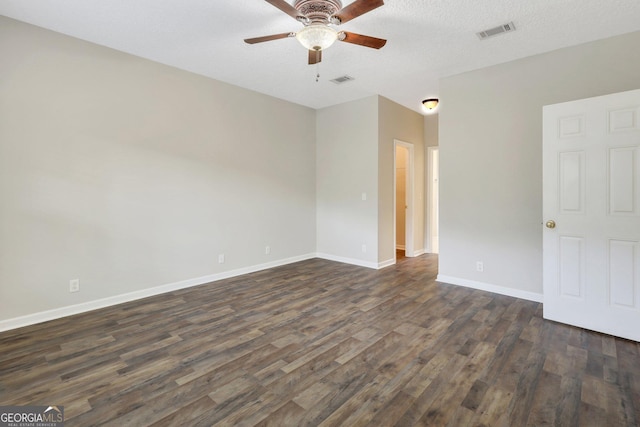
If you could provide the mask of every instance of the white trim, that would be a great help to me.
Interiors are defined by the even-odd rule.
[[[405,257],[417,257],[426,253],[427,253],[424,248],[415,250],[411,253],[410,253],[406,250],[404,246],[399,245],[395,248],[398,250],[404,250],[405,252]]]
[[[382,269],[396,264],[396,260],[394,255],[394,258],[384,261],[378,263],[378,269]]]
[[[315,258],[315,253],[303,255],[289,258],[214,274],[163,285],[155,287],[78,304],[0,321],[0,332],[18,328],[56,319],[112,306],[181,289],[197,286],[204,284],[263,270],[310,259]]]
[[[378,269],[379,267],[377,263],[355,259],[338,256],[329,254],[321,253],[316,253],[317,258],[338,262],[359,266],[374,269]]]
[[[137,300],[178,290],[201,285],[246,274],[310,259],[319,258],[378,270],[396,264],[395,254],[394,258],[377,263],[320,253],[312,253],[303,255],[214,274],[163,285],[155,287],[78,304],[45,311],[0,321],[0,332],[6,331],[91,311]],[[415,257],[423,254],[424,250],[414,251]]]
[[[431,146],[427,148],[427,187],[428,191],[426,215],[427,219],[426,223],[427,227],[426,240],[426,250],[430,253],[438,253],[439,251],[434,252],[434,246],[433,242],[434,232],[434,228],[438,226],[436,211],[438,204],[434,196],[434,175],[433,167],[435,159],[435,153],[439,153],[439,146]]]
[[[315,255],[318,258],[353,265],[374,269],[382,269],[389,266],[396,264],[395,256],[391,259],[384,261],[378,263],[365,261],[356,259],[343,257],[329,254],[319,253]]]
[[[480,282],[443,275],[438,275],[436,281],[485,291],[499,294],[522,299],[542,303],[543,301],[543,294],[526,291]]]
[[[417,257],[422,255],[426,253],[425,249],[423,248],[424,249],[419,249],[414,251],[413,253],[413,257]]]

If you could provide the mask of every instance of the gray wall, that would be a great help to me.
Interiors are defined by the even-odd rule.
[[[384,98],[375,96],[318,111],[309,109],[9,19],[0,16],[0,248],[0,329],[146,295],[173,286],[178,287],[264,266],[275,265],[316,255],[373,267],[393,257],[393,138],[416,144],[417,236],[423,236],[423,128],[421,116]],[[79,293],[68,293],[70,279],[80,279]],[[225,254],[225,263],[218,263],[218,254]],[[14,320],[26,315],[30,320]]]
[[[413,143],[415,152],[415,184],[414,195],[416,210],[414,221],[415,249],[423,249],[424,219],[424,167],[423,120],[422,116],[383,97],[375,96],[322,109],[317,111],[317,244],[319,254],[326,258],[344,261],[375,268],[393,263],[395,258],[394,225],[394,139]],[[367,193],[367,200],[362,201],[362,193]],[[368,251],[362,252],[362,245],[366,245]]]
[[[375,96],[322,109],[317,111],[317,149],[316,153],[317,175],[316,189],[317,199],[317,252],[324,257],[376,268],[378,258],[377,254],[378,240],[377,230],[378,218],[377,208],[378,204],[378,97]],[[362,193],[366,193],[368,200],[362,201]],[[362,245],[366,245],[367,252],[362,252]]]
[[[640,88],[640,31],[548,53],[443,79],[440,83],[439,137],[440,141],[440,276],[450,282],[461,284],[489,284],[520,296],[533,296],[542,294],[542,106],[572,100]],[[484,261],[484,273],[476,272],[476,261]]]
[[[12,318],[250,266],[315,254],[315,110],[309,109],[18,22],[0,16],[0,286],[0,321]],[[69,279],[80,279],[80,292],[69,294]],[[217,264],[220,253],[227,255],[225,264]],[[265,255],[265,245],[271,246],[271,254]]]

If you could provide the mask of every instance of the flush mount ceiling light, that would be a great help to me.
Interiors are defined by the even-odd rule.
[[[432,110],[436,108],[439,103],[439,100],[436,98],[430,98],[422,101],[423,106],[427,109],[430,110]]]
[[[312,24],[305,27],[296,34],[296,38],[306,49],[316,51],[325,49],[331,46],[338,38],[338,32],[329,26],[321,24]]]

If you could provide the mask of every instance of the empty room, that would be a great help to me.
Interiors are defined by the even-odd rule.
[[[640,3],[636,0],[503,1],[283,0],[190,1],[0,0],[0,425],[81,426],[640,426]]]

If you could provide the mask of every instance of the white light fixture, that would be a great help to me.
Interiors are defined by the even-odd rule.
[[[296,34],[296,38],[303,46],[309,50],[315,50],[317,51],[325,49],[331,46],[338,38],[338,32],[329,26],[322,24],[310,24]]]
[[[429,98],[431,99],[426,99],[422,101],[423,105],[426,109],[431,110],[435,109],[439,103],[439,100],[436,98]]]

